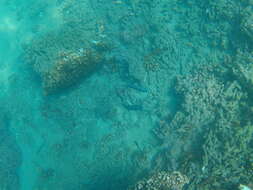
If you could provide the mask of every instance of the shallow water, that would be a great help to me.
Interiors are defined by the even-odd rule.
[[[69,190],[121,190],[148,189],[227,190],[253,188],[253,123],[253,68],[252,64],[253,60],[253,5],[251,0],[204,1],[150,0],[75,0],[39,0],[35,1],[14,0],[0,2],[0,190],[46,190],[50,189]],[[157,179],[157,174],[167,176],[166,180]],[[179,175],[183,178],[180,183],[173,175]],[[149,178],[152,183],[145,183]]]

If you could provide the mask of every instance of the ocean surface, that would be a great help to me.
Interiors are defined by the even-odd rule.
[[[187,190],[253,190],[253,0],[82,0],[0,0],[0,190]]]

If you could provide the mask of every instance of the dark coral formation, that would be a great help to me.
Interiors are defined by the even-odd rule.
[[[46,95],[54,93],[60,90],[60,89],[64,89],[72,86],[78,83],[82,78],[86,77],[94,71],[99,65],[102,61],[102,56],[97,53],[96,52],[89,49],[83,50],[85,49],[81,49],[77,52],[65,53],[61,53],[61,55],[52,68],[49,72],[46,72],[43,76],[43,88]]]

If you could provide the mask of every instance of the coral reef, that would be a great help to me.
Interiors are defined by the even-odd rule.
[[[188,183],[189,183],[187,176],[183,175],[179,172],[176,171],[171,173],[162,171],[157,173],[146,179],[140,181],[133,187],[128,190],[182,190],[183,186]]]
[[[109,69],[104,77],[97,77],[95,82],[82,85],[72,93],[63,96],[50,102],[44,103],[43,116],[59,126],[68,138],[59,143],[55,143],[52,150],[54,157],[62,161],[63,154],[73,172],[69,172],[64,166],[58,172],[73,178],[79,173],[80,181],[87,179],[82,183],[91,183],[93,188],[86,189],[123,189],[145,173],[154,174],[136,184],[131,190],[158,189],[180,190],[190,181],[187,190],[209,190],[218,189],[226,190],[237,189],[240,183],[249,186],[253,178],[253,152],[252,147],[253,105],[252,98],[253,94],[252,39],[253,34],[252,19],[252,1],[245,0],[169,1],[140,0],[132,1],[114,1],[110,4],[105,0],[92,0],[88,4],[86,0],[75,1],[67,0],[62,2],[58,10],[59,15],[63,20],[61,30],[38,35],[24,48],[26,60],[41,77],[45,94],[53,94],[70,87],[77,85],[100,66],[104,58],[103,52],[109,49],[108,44],[99,40],[107,35],[116,47],[108,56],[111,60]],[[45,169],[41,176],[55,176],[54,171]],[[138,141],[141,146],[135,149],[132,141],[137,144],[134,134],[138,135]],[[44,188],[59,189],[59,185],[48,184]],[[90,133],[84,138],[77,135],[86,130]],[[151,128],[155,137],[154,143],[152,134],[143,140]],[[150,143],[150,150],[144,150],[142,146]],[[70,180],[63,180],[63,184],[71,184]],[[106,94],[104,99],[100,96],[102,90]],[[98,11],[93,16],[91,7]],[[177,172],[157,172],[164,171],[180,171],[186,175]],[[86,39],[93,39],[90,46]],[[109,129],[109,133],[101,134]],[[102,138],[94,138],[100,134]]]
[[[187,189],[210,189],[219,188],[228,189],[238,185],[240,181],[250,182],[252,178],[251,170],[249,166],[251,162],[252,148],[249,148],[252,141],[252,136],[251,119],[245,112],[247,109],[248,95],[239,82],[233,79],[227,80],[225,73],[229,75],[230,70],[221,65],[217,66],[210,66],[198,65],[196,72],[192,71],[191,74],[177,78],[175,88],[176,93],[182,100],[178,111],[173,115],[164,119],[154,131],[157,137],[163,141],[165,147],[169,147],[177,145],[176,149],[172,148],[170,157],[177,161],[172,164],[175,167],[186,174],[192,182]],[[168,141],[168,137],[174,134],[179,138],[175,142]],[[198,172],[198,178],[193,178]],[[164,161],[173,161],[171,158]],[[178,149],[181,149],[181,153],[179,153]]]
[[[76,52],[70,53],[61,53],[61,56],[58,61],[54,64],[53,68],[43,75],[43,88],[45,92],[46,95],[51,94],[62,89],[72,86],[85,77],[92,73],[98,66],[102,61],[102,57],[97,53],[94,51],[87,49],[80,49]]]
[[[29,43],[23,45],[23,53],[22,57],[31,67],[33,71],[39,75],[42,79],[43,87],[45,94],[52,94],[60,89],[68,87],[78,83],[80,79],[88,76],[92,71],[96,70],[104,57],[104,52],[110,50],[111,48],[110,44],[104,39],[103,41],[88,41],[84,39],[88,38],[92,38],[91,35],[86,32],[79,32],[83,26],[77,26],[70,28],[66,26],[62,26],[62,30],[59,34],[59,31],[51,31],[47,33],[38,35],[40,37],[32,39]]]
[[[22,45],[22,57],[26,63],[28,63],[32,70],[42,78],[43,88],[46,94],[50,94],[55,92],[62,88],[71,86],[84,77],[96,69],[99,64],[102,61],[103,53],[111,48],[109,43],[106,43],[106,36],[102,35],[100,31],[95,31],[97,26],[97,21],[93,19],[92,11],[87,12],[89,5],[86,0],[84,0],[77,3],[72,1],[64,1],[58,2],[58,6],[55,4],[50,11],[56,18],[61,20],[59,26],[59,27],[36,31],[35,35],[30,39],[26,40]],[[46,7],[41,10],[42,12],[46,11]],[[27,13],[31,15],[33,11]],[[37,11],[38,7],[34,9]]]

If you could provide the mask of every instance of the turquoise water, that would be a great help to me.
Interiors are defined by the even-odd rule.
[[[170,0],[43,0],[0,0],[0,190],[149,190],[153,189],[180,190],[226,190],[253,189],[253,15],[253,2],[249,0],[198,0],[188,1]]]

